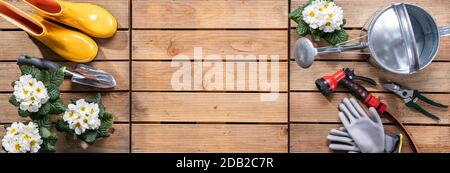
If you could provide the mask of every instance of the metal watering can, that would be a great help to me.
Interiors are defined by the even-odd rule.
[[[412,4],[396,3],[387,7],[376,13],[371,18],[365,25],[362,30],[360,44],[350,44],[318,48],[314,48],[312,42],[306,38],[300,38],[296,44],[296,61],[298,65],[304,68],[310,67],[314,61],[315,56],[325,54],[338,53],[351,50],[360,50],[364,54],[370,54],[369,62],[378,66],[388,71],[398,74],[413,74],[427,67],[433,60],[437,54],[440,42],[440,37],[450,35],[450,26],[438,27],[431,15],[422,8]]]

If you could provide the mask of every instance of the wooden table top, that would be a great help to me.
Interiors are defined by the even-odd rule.
[[[86,150],[78,148],[71,139],[61,134],[57,146],[57,152],[278,152],[329,152],[326,136],[330,129],[340,126],[336,107],[342,98],[350,95],[344,91],[336,93],[331,97],[325,98],[319,93],[314,84],[315,79],[344,67],[354,68],[357,74],[370,77],[378,81],[390,79],[426,93],[431,98],[445,104],[450,104],[450,38],[442,39],[438,55],[432,64],[422,72],[409,76],[395,75],[378,70],[358,54],[339,54],[322,56],[308,69],[300,69],[293,59],[294,44],[298,37],[295,31],[296,23],[288,20],[288,13],[306,1],[303,0],[110,0],[72,0],[78,2],[90,2],[108,9],[118,20],[119,32],[111,39],[95,39],[99,45],[99,55],[90,65],[100,68],[114,75],[118,83],[116,88],[109,90],[98,90],[73,84],[67,79],[62,86],[62,96],[66,102],[72,96],[92,96],[97,92],[103,92],[106,109],[115,115],[114,131],[111,137],[101,140]],[[173,67],[171,59],[180,54],[192,57],[195,47],[201,47],[204,55],[215,54],[223,58],[227,55],[245,55],[235,61],[246,61],[246,55],[279,55],[279,86],[276,92],[280,94],[274,101],[264,102],[259,98],[266,90],[246,86],[242,89],[216,88],[212,89],[203,86],[189,90],[177,91],[171,85],[171,79],[177,68]],[[0,108],[4,111],[0,116],[0,126],[16,121],[27,120],[18,118],[17,110],[7,102],[12,93],[11,82],[19,77],[19,70],[14,63],[19,54],[24,54],[56,60],[62,60],[42,44],[29,38],[27,34],[2,19],[0,24]],[[436,122],[405,106],[399,97],[378,87],[368,87],[370,91],[387,103],[391,112],[404,122],[416,140],[421,152],[450,152],[450,111],[424,106],[441,117],[441,121]],[[367,19],[376,11],[396,1],[392,0],[369,1],[365,0],[335,0],[343,9],[347,22],[346,29],[352,38],[356,38]],[[440,26],[450,23],[450,0],[404,0],[421,6],[431,13]],[[5,0],[24,10],[32,12],[23,2],[15,0]],[[397,129],[386,121],[387,133],[398,133]],[[202,63],[204,71],[213,68],[210,64]],[[262,65],[261,58],[247,64]],[[411,152],[410,147],[404,146],[404,152]],[[63,62],[70,67],[75,63]],[[0,127],[0,137],[5,131]]]

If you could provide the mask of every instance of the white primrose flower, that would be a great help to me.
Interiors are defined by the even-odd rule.
[[[88,111],[86,115],[86,116],[88,120],[88,125],[90,129],[98,129],[101,123],[101,122],[99,118],[99,108],[98,104],[92,103],[91,102],[88,106]]]
[[[319,25],[320,21],[317,21],[320,19],[316,16],[320,14],[317,13],[317,11],[314,6],[308,5],[304,10],[302,14],[303,14],[303,19],[311,28],[316,29],[320,26]]]
[[[69,128],[73,129],[77,135],[80,135],[84,133],[88,127],[87,120],[83,118],[82,120],[81,116],[78,116],[70,125],[69,123]]]
[[[101,122],[99,118],[99,111],[100,113],[99,105],[94,103],[87,103],[84,99],[76,100],[76,104],[69,104],[68,108],[63,116],[63,120],[69,124],[69,128],[75,131],[76,134],[79,135],[83,134],[86,130],[95,130],[99,128],[101,124]]]
[[[6,152],[11,153],[28,153],[26,152],[36,153],[40,150],[40,146],[43,142],[39,133],[39,129],[37,125],[32,122],[28,123],[28,125],[24,125],[23,123],[19,122],[20,123],[14,122],[11,126],[6,129],[7,131],[6,135],[2,138],[2,145]]]
[[[324,0],[316,0],[307,6],[306,6],[302,13],[304,21],[312,28],[321,30],[325,32],[332,32],[336,30],[340,30],[343,23],[343,12],[342,8],[336,5],[335,3]]]
[[[86,114],[88,111],[88,107],[89,103],[87,103],[84,99],[80,99],[76,101],[76,111],[81,114]]]
[[[75,119],[75,118],[79,117],[79,115],[76,111],[76,106],[74,104],[70,104],[69,103],[68,108],[65,112],[63,116],[63,120],[69,123],[69,124],[73,122]]]
[[[47,90],[43,83],[40,81],[38,81],[30,75],[24,75],[19,78],[19,81],[14,82],[14,93],[13,93],[16,99],[16,101],[20,103],[19,109],[23,111],[34,112],[38,112],[39,108],[44,104],[48,102],[49,98]]]

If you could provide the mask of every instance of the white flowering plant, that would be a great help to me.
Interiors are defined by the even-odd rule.
[[[6,133],[2,140],[2,147],[6,152],[11,153],[44,153],[55,152],[55,145],[57,138],[56,134],[50,132],[51,125],[51,121],[47,119],[46,121],[34,122],[30,122],[26,124],[21,122],[15,122],[10,125],[5,125]]]
[[[345,21],[342,8],[338,6],[331,0],[310,0],[304,5],[299,7],[295,10],[289,14],[289,18],[298,23],[296,31],[300,36],[305,36],[310,34],[315,41],[320,41],[322,38],[329,43],[335,45],[344,42],[348,40],[348,35],[344,29]]]
[[[33,120],[37,120],[42,119],[46,117],[50,114],[59,114],[65,111],[64,105],[60,97],[60,93],[59,88],[62,83],[64,79],[64,73],[63,69],[59,69],[41,70],[33,66],[22,65],[20,68],[22,75],[17,82],[15,81],[11,84],[14,89],[13,95],[10,97],[9,102],[18,108],[19,115],[22,117],[29,117]]]
[[[102,99],[101,94],[97,94],[97,96],[93,98],[87,99],[80,99],[72,98],[71,101],[72,103],[68,105],[63,116],[58,121],[56,125],[57,130],[63,132],[73,135],[74,139],[80,139],[88,144],[93,144],[98,138],[107,137],[111,136],[109,130],[114,122],[112,114],[106,112],[104,105],[102,103]]]

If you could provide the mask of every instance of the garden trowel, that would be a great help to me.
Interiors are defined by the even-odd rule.
[[[71,70],[64,68],[65,76],[70,77],[72,82],[79,84],[93,87],[106,89],[109,88],[113,88],[116,86],[116,82],[113,76],[106,72],[87,65],[81,64],[77,64],[75,69]],[[21,55],[17,61],[18,65],[31,65],[43,70],[60,68],[65,67],[58,63],[46,60],[39,58],[32,57],[24,55]]]

